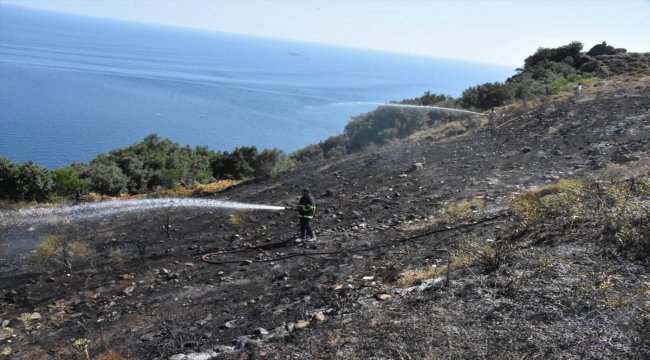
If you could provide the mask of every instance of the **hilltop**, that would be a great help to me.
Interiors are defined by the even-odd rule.
[[[318,206],[314,227],[319,237],[316,243],[295,242],[291,235],[297,230],[297,216],[293,212],[178,210],[161,210],[43,228],[10,239],[15,229],[4,228],[5,241],[53,236],[66,241],[86,243],[95,254],[77,258],[70,274],[63,265],[37,264],[29,254],[2,263],[1,349],[18,359],[120,359],[124,358],[221,359],[304,359],[547,358],[641,359],[650,356],[650,225],[650,77],[646,73],[647,55],[633,71],[614,71],[620,62],[636,64],[637,55],[618,53],[603,56],[598,68],[609,73],[595,85],[586,85],[579,99],[565,93],[523,106],[512,106],[505,116],[489,123],[428,128],[379,146],[328,159],[313,160],[276,175],[246,182],[207,198],[284,206],[294,206],[304,186],[312,190]]]

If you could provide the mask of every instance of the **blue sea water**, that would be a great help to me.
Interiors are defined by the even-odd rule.
[[[207,145],[210,149],[230,151],[239,146],[254,145],[260,148],[277,148],[289,152],[342,132],[351,117],[375,109],[369,102],[385,102],[421,96],[425,91],[459,96],[465,88],[485,82],[505,80],[515,70],[508,67],[257,37],[159,26],[41,11],[0,4],[0,155],[16,162],[33,161],[51,169],[66,166],[75,161],[88,162],[98,154],[135,143],[153,132],[185,145]]]

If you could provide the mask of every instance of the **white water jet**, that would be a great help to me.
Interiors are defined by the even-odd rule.
[[[285,207],[216,200],[183,198],[161,198],[157,199],[139,199],[117,200],[77,205],[48,206],[12,211],[0,212],[0,224],[9,221],[10,224],[17,225],[28,223],[42,223],[94,219],[123,213],[136,212],[167,208],[197,208],[220,209],[240,209],[269,210],[276,211],[285,209]]]
[[[425,109],[430,109],[446,111],[466,113],[471,114],[484,116],[486,114],[477,112],[466,110],[461,109],[449,108],[437,106],[421,105],[405,104],[391,103],[369,102],[346,102],[342,103],[331,104],[334,106],[359,105],[374,105],[380,107],[397,107],[402,108]]]

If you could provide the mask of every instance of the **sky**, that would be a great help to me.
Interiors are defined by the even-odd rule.
[[[49,10],[151,23],[349,46],[513,66],[523,66],[523,60],[541,47],[558,47],[574,41],[583,42],[585,51],[604,41],[613,46],[625,48],[632,52],[650,52],[650,0],[378,0],[139,0],[0,0],[0,4],[19,5]]]

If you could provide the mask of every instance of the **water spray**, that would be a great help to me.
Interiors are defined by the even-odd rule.
[[[159,199],[140,199],[116,200],[78,205],[53,206],[24,209],[13,212],[6,212],[0,216],[1,222],[8,222],[12,225],[34,224],[83,220],[100,218],[124,213],[139,212],[164,208],[197,208],[220,209],[242,209],[278,211],[286,209],[284,207],[267,205],[243,203],[217,200],[181,198],[163,198]]]
[[[338,103],[333,105],[374,105],[380,107],[396,107],[401,108],[424,109],[428,109],[445,111],[465,113],[470,114],[483,116],[486,114],[477,112],[466,110],[461,109],[449,108],[437,106],[421,105],[407,104],[389,103],[371,102],[346,102],[344,103]]]

